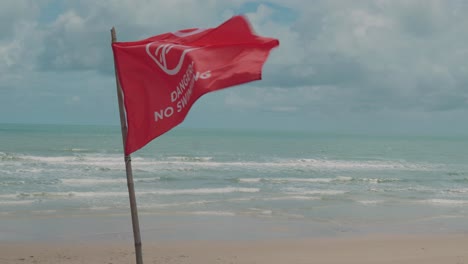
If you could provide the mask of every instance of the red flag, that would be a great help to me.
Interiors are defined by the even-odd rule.
[[[117,72],[124,96],[124,102],[127,119],[128,132],[125,147],[125,154],[128,155],[141,148],[155,138],[168,131],[183,121],[194,102],[203,95],[209,92],[260,79],[262,67],[268,56],[271,49],[279,45],[279,40],[257,36],[253,32],[247,20],[242,16],[235,16],[216,28],[206,29],[187,29],[155,36],[144,40],[133,42],[116,42],[112,45]]]

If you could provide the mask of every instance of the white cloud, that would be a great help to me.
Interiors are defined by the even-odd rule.
[[[123,0],[85,1],[68,1],[61,4],[59,15],[46,21],[41,20],[41,15],[48,12],[50,1],[15,0],[0,3],[0,80],[0,87],[17,87],[18,80],[25,78],[21,71],[66,72],[96,72],[106,78],[112,79],[113,67],[109,28],[116,26],[119,40],[126,41],[144,38],[150,35],[191,27],[213,27],[249,5],[248,15],[257,34],[279,38],[281,45],[273,53],[264,68],[263,81],[250,85],[249,89],[234,90],[227,92],[224,98],[224,106],[229,108],[262,111],[302,112],[327,114],[379,112],[444,112],[468,109],[468,47],[466,43],[468,39],[468,2],[460,0],[449,1],[437,0],[365,0],[351,1],[317,0],[312,2],[308,0],[274,0],[255,2],[242,0],[228,1],[203,0],[145,1]]]
[[[41,39],[41,32],[37,32],[37,19],[39,15],[39,5],[36,1],[28,0],[7,0],[0,3],[0,70],[3,74],[0,77],[0,81],[12,80],[16,78],[19,70],[30,70],[34,69],[37,63],[37,57],[42,48]]]

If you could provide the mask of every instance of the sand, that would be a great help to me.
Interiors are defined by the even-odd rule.
[[[406,263],[411,264],[452,263],[457,264],[468,263],[468,235],[390,236],[363,236],[339,238],[281,239],[262,241],[255,240],[245,241],[217,241],[213,240],[195,241],[173,241],[143,242],[144,263],[158,263],[225,264],[243,263],[247,264],[324,263]],[[68,263],[105,264],[135,263],[132,244],[119,241],[116,243],[112,241],[89,241],[57,242],[0,242],[0,263],[4,264],[17,263]]]

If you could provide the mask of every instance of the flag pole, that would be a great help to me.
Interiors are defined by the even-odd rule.
[[[131,156],[124,154],[124,158],[126,170],[127,182],[130,203],[131,215],[134,238],[136,261],[137,264],[143,264],[142,253],[142,246],[140,233],[137,207],[135,195],[133,178],[131,160]],[[127,136],[127,125],[125,111],[124,112],[123,95],[122,90],[118,76],[118,73],[116,67],[115,60],[114,58],[114,63],[116,82],[118,101],[120,117],[121,129],[123,143],[124,149]],[[111,33],[112,43],[117,42],[115,28],[112,26]]]

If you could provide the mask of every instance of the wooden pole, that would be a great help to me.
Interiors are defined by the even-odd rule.
[[[131,214],[135,248],[136,262],[138,264],[143,264],[142,253],[142,246],[140,233],[137,207],[135,195],[133,178],[131,160],[131,155],[124,155],[124,159],[126,168],[127,183],[129,195]],[[127,126],[126,117],[123,104],[123,95],[114,58],[114,64],[116,81],[118,101],[120,117],[122,137],[123,145],[125,150],[125,145],[127,134]],[[116,42],[116,34],[114,26],[111,30],[112,43]]]

